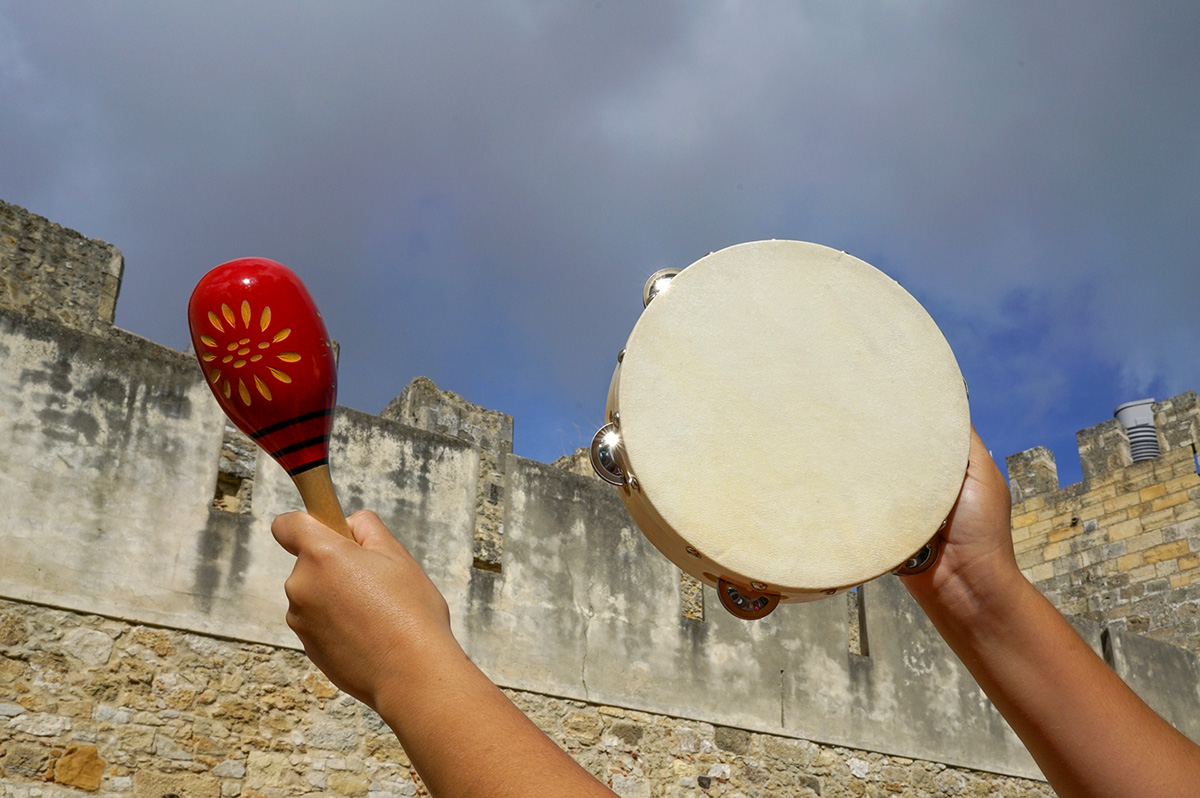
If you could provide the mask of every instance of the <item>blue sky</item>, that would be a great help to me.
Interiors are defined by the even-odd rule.
[[[121,248],[127,261],[117,324],[174,348],[186,348],[185,302],[198,277],[220,262],[252,253],[281,260],[305,278],[342,350],[341,403],[376,413],[416,374],[515,418],[516,453],[547,461],[588,442],[599,422],[614,358],[636,320],[645,276],[735,243],[771,237],[814,241],[848,251],[893,275],[924,303],[946,334],[970,383],[973,419],[998,459],[1040,443],[1055,451],[1063,484],[1080,479],[1074,432],[1105,420],[1121,402],[1200,389],[1200,5],[1193,2],[661,2],[334,2],[181,3],[0,1],[0,198]]]

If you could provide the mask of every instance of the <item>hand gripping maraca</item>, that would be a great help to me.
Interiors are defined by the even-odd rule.
[[[331,342],[316,306],[300,279],[282,264],[263,258],[242,258],[219,265],[200,280],[189,301],[188,318],[193,346],[211,391],[230,420],[276,460],[293,479],[309,513],[346,537],[352,537],[331,481],[328,466],[328,449],[336,397],[336,368]]]

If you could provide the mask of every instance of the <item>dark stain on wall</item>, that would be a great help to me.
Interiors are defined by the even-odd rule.
[[[200,533],[197,540],[197,564],[194,576],[193,586],[195,599],[200,610],[207,614],[213,613],[215,600],[222,594],[236,594],[244,582],[247,569],[250,563],[249,543],[253,518],[249,515],[212,509],[209,514],[209,523]]]

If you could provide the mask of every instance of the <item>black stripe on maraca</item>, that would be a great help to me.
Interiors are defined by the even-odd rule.
[[[317,460],[311,461],[295,468],[287,471],[288,475],[293,477],[299,474],[314,468],[328,464],[328,458],[322,458]]]
[[[297,442],[268,453],[274,458],[278,459],[294,452],[310,447],[324,444],[328,439],[324,436],[319,436]]]
[[[250,436],[255,441],[293,425],[302,423],[329,415],[333,412],[331,408],[305,414],[283,421],[270,425],[259,430]]]

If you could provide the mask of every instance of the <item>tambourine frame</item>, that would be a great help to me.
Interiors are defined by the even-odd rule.
[[[625,352],[622,348],[610,383],[606,404],[606,423],[597,433],[591,446],[591,458],[594,469],[601,478],[616,486],[630,515],[646,537],[660,552],[684,571],[717,591],[718,598],[726,609],[737,617],[749,620],[763,617],[773,611],[778,604],[812,601],[834,596],[889,572],[901,575],[912,575],[926,570],[936,562],[941,550],[940,531],[945,525],[945,519],[927,542],[898,565],[852,583],[812,588],[767,583],[750,574],[736,572],[706,556],[668,523],[657,511],[647,492],[652,494],[655,488],[643,484],[627,465],[620,433],[620,413],[619,400],[622,363]],[[643,292],[644,305],[648,306],[655,296],[680,270],[661,270],[650,277]],[[964,462],[963,481],[967,475]]]

